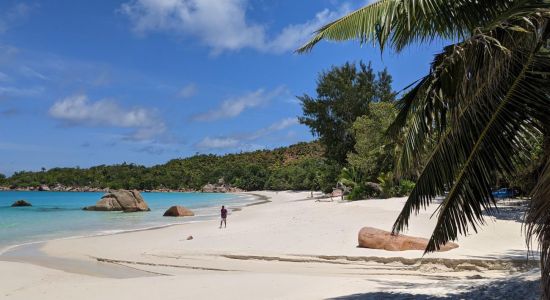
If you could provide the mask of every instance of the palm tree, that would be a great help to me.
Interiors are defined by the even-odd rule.
[[[360,185],[362,184],[363,178],[362,180],[362,175],[357,169],[353,167],[349,168],[344,167],[341,171],[338,181],[338,184],[342,185],[348,188],[355,188]]]
[[[387,47],[399,51],[414,43],[447,40],[451,43],[435,56],[428,74],[411,85],[399,104],[400,112],[388,132],[392,136],[401,135],[405,141],[398,164],[398,171],[407,170],[417,160],[430,140],[436,142],[415,187],[393,227],[393,232],[397,234],[407,228],[410,216],[432,204],[436,196],[449,192],[437,209],[437,222],[426,251],[437,251],[441,245],[484,224],[483,212],[495,210],[495,202],[490,189],[494,174],[512,175],[520,165],[524,165],[531,149],[530,136],[544,134],[545,160],[525,218],[525,224],[528,246],[535,237],[541,251],[542,293],[544,299],[550,299],[550,44],[550,0],[379,0],[320,28],[312,40],[296,51],[308,52],[322,39],[336,41],[351,40],[378,45],[382,51]]]

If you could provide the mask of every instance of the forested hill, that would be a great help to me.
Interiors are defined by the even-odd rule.
[[[14,188],[35,187],[41,185],[53,186],[57,184],[74,187],[89,187],[98,188],[151,190],[156,189],[193,189],[197,190],[207,183],[215,183],[222,177],[233,186],[247,190],[255,190],[268,189],[274,190],[297,189],[329,189],[336,181],[339,171],[337,166],[327,163],[323,157],[324,148],[317,142],[297,144],[272,150],[261,150],[243,153],[222,155],[196,155],[188,158],[174,159],[165,164],[148,167],[126,163],[108,166],[102,165],[89,168],[55,168],[38,172],[18,172],[7,178],[0,178],[2,186],[7,186]]]

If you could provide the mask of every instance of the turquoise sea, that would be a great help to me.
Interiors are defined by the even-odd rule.
[[[125,213],[119,212],[105,212],[83,211],[83,207],[93,205],[100,199],[103,193],[84,192],[34,192],[0,191],[0,252],[10,246],[20,244],[38,241],[77,236],[114,233],[122,231],[164,226],[172,224],[203,220],[216,217],[222,204],[231,207],[242,206],[253,201],[254,197],[229,194],[203,193],[141,193],[151,209],[150,212]],[[192,209],[195,213],[194,217],[175,218],[163,217],[163,213],[172,205],[179,205]],[[33,207],[10,207],[12,203],[21,198],[31,203]]]

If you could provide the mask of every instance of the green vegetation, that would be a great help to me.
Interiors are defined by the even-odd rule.
[[[342,169],[337,181],[349,190],[348,200],[357,200],[375,197],[389,197],[403,195],[411,190],[408,188],[401,188],[401,183],[391,174],[395,167],[397,143],[393,140],[387,138],[386,133],[391,123],[397,114],[394,101],[396,94],[391,90],[392,76],[385,70],[376,75],[371,66],[361,62],[357,65],[348,63],[338,67],[333,67],[327,72],[322,72],[319,76],[316,99],[306,95],[298,97],[302,104],[304,116],[300,118],[300,122],[310,127],[313,134],[319,136],[321,143],[326,147],[325,157],[333,162]]]
[[[379,174],[392,171],[394,167],[395,155],[395,142],[386,138],[385,134],[389,126],[396,115],[397,111],[393,103],[371,103],[368,115],[361,116],[353,123],[353,130],[356,141],[354,148],[355,152],[348,153],[348,158],[349,164],[364,174],[367,180],[375,180]]]
[[[448,191],[437,212],[437,222],[426,251],[434,251],[447,242],[478,228],[484,221],[484,211],[494,210],[494,200],[490,192],[496,177],[512,177],[522,170],[529,170],[532,156],[537,146],[530,137],[543,136],[541,158],[532,169],[540,170],[533,179],[534,185],[530,207],[525,218],[527,239],[537,238],[541,252],[542,298],[550,300],[550,120],[550,3],[546,0],[496,0],[486,1],[464,0],[458,1],[436,0],[379,0],[322,27],[313,39],[298,51],[308,51],[321,40],[358,40],[362,43],[377,43],[383,51],[387,46],[399,51],[412,44],[440,39],[453,42],[436,55],[427,75],[414,83],[399,103],[400,111],[389,131],[395,137],[402,136],[404,142],[399,159],[398,168],[405,170],[415,167],[415,162],[422,159],[425,149],[433,147],[413,190],[392,229],[395,234],[407,229],[410,216],[432,203],[435,197]]]
[[[126,163],[118,165],[108,166],[102,165],[85,169],[81,168],[54,168],[46,171],[34,172],[18,172],[5,179],[0,178],[3,185],[18,187],[35,187],[42,184],[50,185],[61,184],[67,186],[125,189],[135,189],[148,190],[165,188],[170,189],[199,189],[207,183],[216,183],[222,176],[228,184],[247,190],[260,190],[264,189],[283,190],[330,190],[334,184],[340,171],[338,167],[326,161],[322,156],[324,149],[318,142],[311,142],[270,150],[265,150],[220,156],[214,155],[198,155],[188,158],[171,160],[165,164],[149,167]]]
[[[358,118],[353,126],[356,143],[354,148],[355,152],[348,153],[348,158],[349,166],[358,172],[361,180],[353,189],[349,197],[350,200],[364,199],[371,197],[378,197],[387,198],[397,196],[405,196],[409,194],[412,189],[410,185],[414,186],[414,182],[403,178],[399,179],[394,176],[395,162],[397,158],[398,147],[395,139],[389,139],[386,134],[391,123],[395,118],[397,114],[397,110],[394,103],[371,103],[368,114]],[[372,189],[373,183],[377,183],[381,187],[381,192]]]
[[[310,127],[312,133],[319,138],[321,144],[325,146],[325,156],[341,165],[345,165],[348,153],[354,149],[355,137],[352,127],[357,118],[369,113],[370,103],[379,102],[394,102],[395,95],[391,89],[392,78],[385,69],[376,75],[370,65],[360,61],[359,65],[347,63],[339,67],[332,67],[328,72],[322,72],[319,76],[316,90],[317,94],[316,98],[305,95],[298,97],[302,104],[304,117],[299,118],[301,123]]]
[[[376,74],[370,64],[361,63],[357,64],[346,63],[341,66],[333,66],[329,71],[323,72],[319,75],[316,99],[306,95],[297,98],[301,101],[304,116],[300,118],[300,122],[308,126],[314,135],[319,136],[319,142],[325,146],[325,157],[343,171],[336,180],[350,190],[348,197],[351,201],[373,197],[389,197],[400,194],[392,190],[382,194],[377,187],[379,175],[390,172],[394,167],[396,144],[385,137],[385,133],[397,113],[394,102],[396,94],[391,90],[392,76],[385,70]],[[394,185],[393,177],[386,183]]]

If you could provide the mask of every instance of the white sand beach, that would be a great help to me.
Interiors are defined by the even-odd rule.
[[[357,233],[365,225],[389,231],[405,200],[401,198],[349,202],[308,200],[309,192],[256,192],[269,198],[270,202],[251,206],[230,213],[227,228],[218,229],[219,219],[157,229],[102,236],[56,240],[17,249],[0,257],[0,299],[212,299],[409,299],[413,296],[422,299],[450,296],[467,299],[511,299],[536,299],[539,275],[537,256],[528,258],[520,221],[491,218],[479,233],[459,238],[459,249],[425,255],[420,251],[391,252],[357,247]],[[429,237],[435,220],[429,218],[435,209],[435,205],[411,221],[408,235]]]

